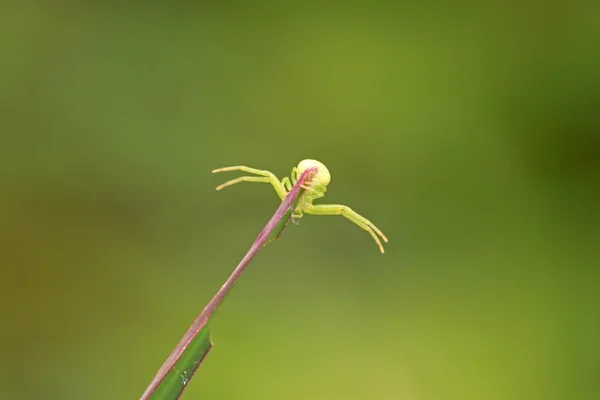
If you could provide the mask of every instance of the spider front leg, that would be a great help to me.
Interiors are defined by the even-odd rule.
[[[269,171],[256,169],[244,166],[234,166],[232,167],[227,167],[213,170],[212,172],[214,173],[239,170],[245,172],[260,175],[257,177],[249,176],[245,176],[228,181],[218,186],[215,190],[220,190],[226,187],[242,182],[259,182],[270,183],[274,188],[281,200],[283,201],[287,194],[284,184],[282,184],[274,174]]]
[[[292,188],[292,184],[289,177],[284,177],[281,182],[282,186],[287,189],[288,193]]]
[[[388,241],[384,234],[371,222],[354,211],[349,207],[342,205],[319,205],[305,204],[303,210],[306,214],[319,215],[342,215],[368,232],[373,238],[379,247],[381,252],[384,253],[384,249],[379,239],[378,234],[386,243]]]

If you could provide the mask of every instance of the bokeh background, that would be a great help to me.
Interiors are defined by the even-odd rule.
[[[518,3],[492,6],[491,2],[309,3],[297,4],[226,2],[6,2],[1,5],[0,120],[1,322],[0,399],[136,399],[193,320],[231,272],[279,204],[271,186],[244,183],[217,193],[213,187],[236,174],[212,176],[212,168],[241,164],[268,169],[283,178],[303,158],[315,158],[327,164],[333,177],[325,202],[348,204],[377,224],[391,238],[383,256],[367,234],[341,217],[305,217],[298,226],[289,226],[281,240],[263,250],[219,312],[213,328],[214,349],[184,395],[183,399],[600,399],[600,278],[599,265],[600,221],[600,7],[592,2]]]

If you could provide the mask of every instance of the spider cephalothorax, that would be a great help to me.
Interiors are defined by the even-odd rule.
[[[310,180],[304,186],[305,192],[297,205],[292,216],[296,221],[305,213],[315,215],[342,215],[368,232],[377,243],[383,254],[384,250],[378,235],[386,242],[388,241],[384,234],[373,224],[368,220],[348,207],[343,205],[313,204],[313,200],[324,197],[332,177],[324,164],[315,160],[308,159],[302,161],[292,169],[291,177],[285,177],[280,181],[274,174],[269,171],[240,166],[227,167],[214,170],[213,173],[238,170],[259,176],[245,176],[228,181],[216,188],[218,190],[243,181],[271,183],[278,195],[282,201],[304,171],[309,168],[316,167],[316,172]]]

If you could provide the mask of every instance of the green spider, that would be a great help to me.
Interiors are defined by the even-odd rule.
[[[327,168],[319,161],[307,159],[302,161],[292,169],[291,178],[285,177],[280,181],[274,174],[269,171],[256,169],[243,166],[235,166],[216,169],[211,172],[215,173],[229,171],[241,171],[254,174],[259,176],[243,176],[226,182],[218,186],[215,190],[220,190],[226,187],[242,182],[260,182],[269,183],[273,186],[279,197],[283,201],[302,173],[307,169],[313,167],[317,167],[317,172],[305,189],[305,193],[298,203],[292,215],[293,220],[300,219],[304,213],[315,215],[342,215],[369,233],[380,248],[381,253],[384,253],[384,249],[379,239],[378,234],[387,243],[388,239],[374,224],[345,205],[322,204],[312,205],[314,200],[325,196],[326,186],[331,182],[331,177]]]

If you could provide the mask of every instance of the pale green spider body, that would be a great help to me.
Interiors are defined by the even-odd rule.
[[[317,167],[317,172],[305,187],[305,192],[299,201],[292,215],[293,220],[301,219],[303,213],[315,215],[341,215],[365,230],[371,235],[379,247],[381,252],[385,252],[378,235],[386,242],[388,241],[384,234],[371,222],[345,205],[322,204],[314,205],[312,201],[323,197],[331,180],[331,176],[327,168],[319,161],[307,159],[302,161],[293,169],[290,177],[285,177],[280,181],[274,174],[269,171],[240,166],[227,167],[213,170],[213,173],[238,170],[253,174],[258,176],[244,176],[229,181],[217,187],[216,190],[220,190],[228,186],[241,182],[260,182],[269,183],[273,186],[279,197],[283,201],[302,173],[308,168]]]

